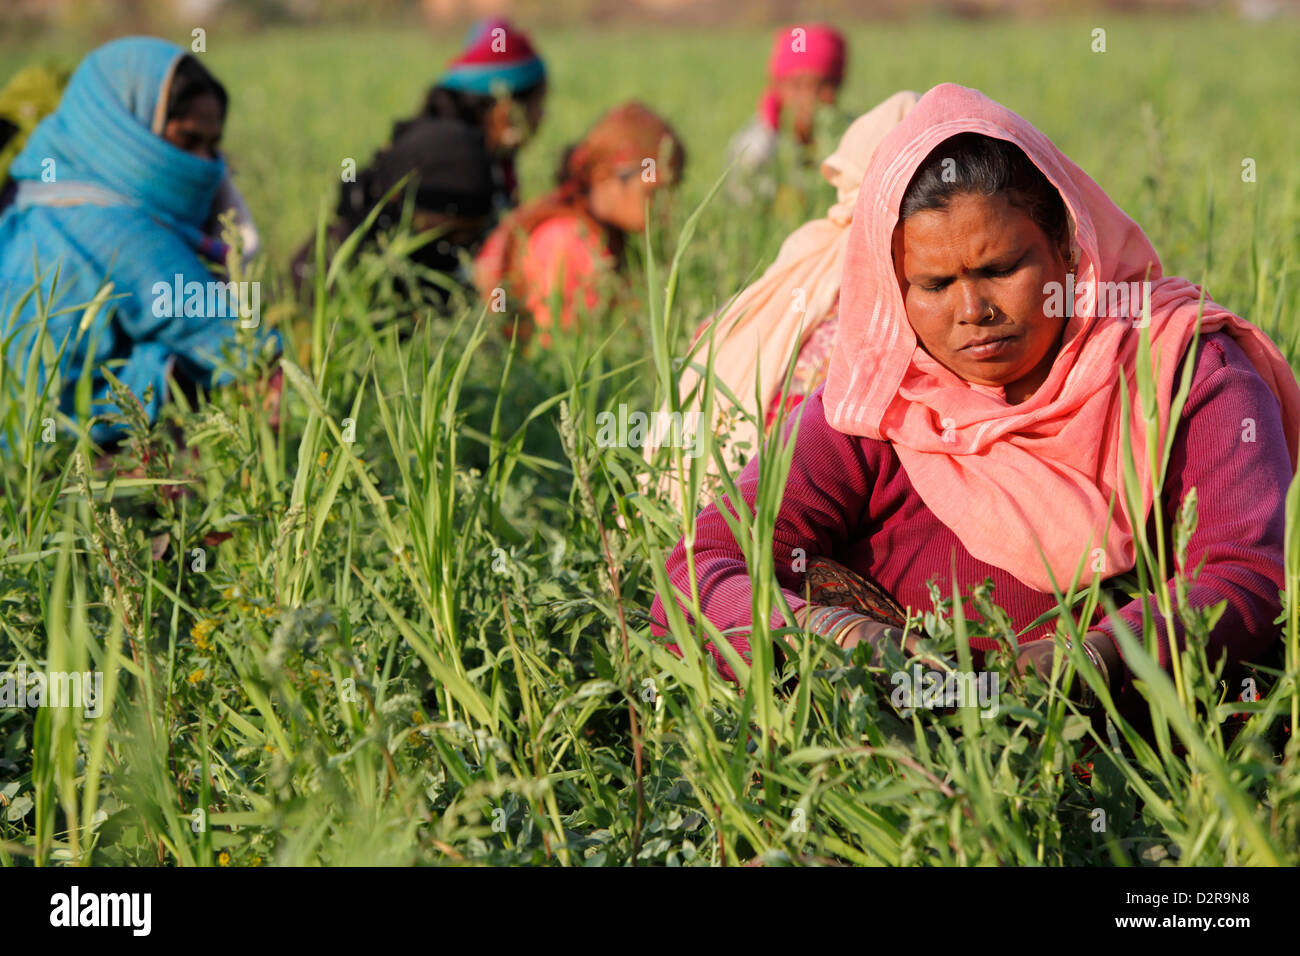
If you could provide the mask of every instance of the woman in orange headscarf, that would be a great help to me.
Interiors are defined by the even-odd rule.
[[[803,595],[803,562],[829,558],[901,605],[927,608],[929,580],[947,595],[992,578],[995,599],[1019,633],[1018,669],[1049,667],[1056,623],[1034,621],[1057,606],[1051,583],[1110,578],[1135,567],[1137,527],[1171,529],[1184,494],[1198,490],[1198,523],[1187,544],[1186,567],[1201,569],[1187,591],[1192,608],[1226,603],[1205,651],[1229,669],[1276,650],[1284,560],[1284,504],[1300,442],[1300,385],[1276,346],[1258,328],[1210,301],[1190,281],[1166,275],[1143,231],[1035,127],[977,91],[946,83],[930,91],[879,147],[862,183],[846,251],[838,333],[827,383],[799,407],[797,442],[772,542],[777,577],[796,619],[845,647],[864,641],[879,649],[899,638],[886,613],[863,613]],[[692,551],[704,613],[745,654],[752,598],[745,562],[724,516],[712,505],[699,517]],[[1119,381],[1135,396],[1140,336],[1148,315],[1160,448],[1173,428],[1161,509],[1156,508],[1140,400],[1124,410]],[[1125,707],[1141,702],[1113,635],[1117,623],[1098,608],[1082,647]],[[1142,500],[1135,514],[1123,494],[1124,415]],[[690,594],[684,542],[667,562],[673,586]],[[752,510],[759,475],[755,460],[738,475],[738,488]],[[1191,364],[1191,392],[1179,413],[1173,399],[1184,358]],[[1130,630],[1141,631],[1144,601],[1122,605],[1117,616]],[[1159,662],[1170,667],[1171,637],[1158,634]],[[1117,289],[1143,288],[1147,290],[1117,306]],[[996,639],[972,639],[979,654],[998,646]],[[1183,641],[1182,621],[1174,621],[1174,641]],[[774,608],[772,626],[787,626]]]
[[[542,346],[549,345],[556,320],[551,311],[552,298],[558,297],[560,329],[572,328],[579,310],[595,311],[602,301],[600,276],[618,268],[625,234],[645,229],[647,205],[661,186],[673,186],[680,180],[685,158],[683,146],[671,126],[644,105],[633,101],[609,111],[566,155],[560,167],[557,189],[514,212],[489,236],[475,264],[475,283],[491,309],[519,315],[521,339],[527,341],[536,325]]]

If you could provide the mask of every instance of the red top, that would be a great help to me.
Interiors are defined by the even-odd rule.
[[[543,220],[527,235],[525,248],[519,252],[520,272],[513,294],[521,296],[523,308],[540,330],[539,341],[543,348],[550,345],[555,318],[551,313],[552,297],[558,289],[560,306],[559,327],[566,332],[572,328],[579,309],[595,310],[601,302],[598,287],[600,276],[615,267],[614,257],[595,230],[583,219],[574,215],[556,215]],[[492,285],[502,280],[502,272],[506,267],[507,230],[512,227],[507,219],[489,235],[476,259],[476,281],[484,297],[490,297]]]
[[[1209,660],[1226,651],[1229,665],[1255,659],[1279,638],[1280,591],[1283,585],[1284,502],[1291,475],[1279,404],[1234,340],[1224,332],[1203,336],[1193,382],[1175,437],[1164,492],[1167,548],[1172,552],[1172,521],[1187,489],[1198,489],[1198,524],[1188,546],[1188,567],[1206,563],[1188,594],[1193,607],[1229,602],[1212,635]],[[1052,595],[1032,589],[1004,571],[974,558],[916,494],[890,443],[842,434],[827,423],[820,387],[800,407],[801,425],[773,541],[776,575],[793,612],[805,603],[799,594],[803,574],[793,569],[795,549],[828,556],[876,581],[906,607],[932,611],[926,582],[935,578],[944,597],[952,595],[951,563],[955,556],[957,582],[963,596],[988,576],[994,581],[993,602],[1007,612],[1017,632],[1056,604]],[[709,505],[698,519],[695,557],[703,611],[747,660],[751,589],[743,556],[717,506]],[[682,593],[690,593],[684,547],[680,541],[667,562],[668,577]],[[753,461],[738,475],[737,486],[752,511],[757,485],[757,464]],[[1120,614],[1140,633],[1141,605],[1136,600],[1120,607]],[[662,597],[657,595],[652,610],[655,635],[664,636]],[[996,640],[971,639],[977,665]],[[1023,636],[1021,642],[1049,636],[1056,627],[1052,621]],[[1170,652],[1160,627],[1160,662],[1168,670]],[[1122,706],[1137,698],[1127,680],[1117,702]],[[722,675],[735,679],[719,653],[710,646]],[[772,627],[786,627],[779,611],[773,611]],[[964,603],[967,619],[979,619],[974,607]]]

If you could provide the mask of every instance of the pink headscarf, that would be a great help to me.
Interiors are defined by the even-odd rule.
[[[775,37],[768,68],[769,80],[773,82],[801,72],[811,72],[838,85],[843,81],[846,56],[846,43],[842,34],[833,27],[823,24],[810,24],[785,28]],[[759,115],[773,131],[779,128],[783,103],[775,88],[770,85],[759,100]]]
[[[843,433],[891,441],[917,493],[975,557],[1009,571],[1025,584],[1045,592],[1052,589],[1036,542],[1060,584],[1069,580],[1092,548],[1104,549],[1103,578],[1131,569],[1135,565],[1134,520],[1123,497],[1119,369],[1123,371],[1133,403],[1129,427],[1143,496],[1143,523],[1152,506],[1152,484],[1136,382],[1139,331],[1128,323],[1097,316],[1097,282],[1142,282],[1150,268],[1150,327],[1161,443],[1165,441],[1175,380],[1196,326],[1200,288],[1184,279],[1163,276],[1158,256],[1140,228],[1094,182],[1027,121],[977,91],[946,83],[931,89],[877,150],[862,185],[848,241],[841,295],[840,325],[823,398],[830,424]],[[1079,295],[1066,325],[1060,350],[1045,383],[1023,404],[1007,405],[1003,390],[969,384],[921,350],[907,317],[890,252],[903,194],[920,164],[939,143],[961,132],[975,132],[1017,144],[1059,190],[1070,215]],[[1300,385],[1279,350],[1258,328],[1206,299],[1200,324],[1201,334],[1222,330],[1232,335],[1279,401],[1293,468],[1300,436]],[[1118,498],[1109,531],[1105,522],[1112,492]],[[1083,561],[1082,582],[1093,578],[1093,561]]]

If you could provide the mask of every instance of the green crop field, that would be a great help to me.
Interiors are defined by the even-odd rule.
[[[743,691],[719,679],[691,626],[674,621],[680,659],[650,637],[648,613],[668,552],[694,520],[644,492],[641,450],[598,447],[596,415],[619,406],[658,408],[694,327],[767,264],[788,231],[832,202],[832,189],[803,175],[802,207],[740,210],[715,186],[729,135],[750,116],[761,88],[767,29],[537,31],[552,80],[542,130],[521,158],[525,197],[547,188],[561,152],[606,107],[635,96],[670,118],[687,144],[686,179],[657,228],[628,255],[632,296],[547,352],[518,353],[478,303],[445,318],[397,296],[390,277],[403,269],[392,248],[341,258],[314,307],[283,294],[288,259],[334,202],[343,161],[368,162],[396,119],[412,112],[461,37],[370,27],[207,35],[206,61],[233,96],[224,144],[265,239],[263,316],[287,336],[283,425],[272,429],[249,382],[212,393],[196,409],[170,403],[159,426],[139,429],[113,464],[71,432],[40,440],[50,403],[0,360],[0,669],[103,672],[103,709],[0,707],[0,863],[19,865],[559,864],[1295,864],[1300,862],[1300,523],[1289,512],[1284,670],[1260,674],[1262,699],[1242,702],[1192,648],[1174,680],[1158,671],[1134,634],[1129,650],[1152,710],[1153,744],[1117,716],[1091,724],[1060,696],[1004,676],[997,718],[922,709],[904,719],[862,657],[810,640],[780,674],[761,639]],[[854,25],[843,108],[858,114],[895,90],[952,81],[979,88],[1036,123],[1148,231],[1169,272],[1203,283],[1216,300],[1267,330],[1295,364],[1300,301],[1299,22],[1097,17],[1017,23],[930,20]],[[743,533],[760,603],[775,595],[769,537],[783,474],[776,454],[763,470],[764,503]],[[0,78],[50,57],[72,64],[94,45],[69,38],[0,48]],[[935,645],[967,663],[969,626],[944,594],[926,621]]]

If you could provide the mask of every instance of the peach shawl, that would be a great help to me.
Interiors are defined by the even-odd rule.
[[[1141,281],[1150,273],[1150,326],[1161,444],[1167,433],[1172,394],[1197,323],[1199,287],[1183,279],[1164,276],[1156,252],[1140,228],[1108,198],[1101,188],[1026,120],[974,90],[945,83],[930,90],[877,150],[860,190],[845,257],[839,327],[824,395],[828,419],[839,432],[891,441],[917,493],[975,557],[1002,568],[1036,590],[1052,589],[1039,547],[1058,583],[1067,584],[1082,560],[1082,582],[1091,581],[1095,561],[1082,559],[1102,548],[1101,578],[1133,568],[1135,561],[1134,526],[1122,490],[1120,372],[1133,399],[1129,426],[1143,497],[1143,523],[1153,501],[1136,380],[1139,334],[1133,323],[1097,315],[1097,283]],[[1031,399],[1009,406],[1001,389],[969,385],[917,347],[891,259],[891,239],[905,189],[924,158],[945,139],[967,130],[1017,144],[1060,191],[1069,212],[1077,261],[1074,310],[1048,378]],[[1200,322],[1201,335],[1222,330],[1233,336],[1279,401],[1293,468],[1300,428],[1300,391],[1291,367],[1262,331],[1206,298]],[[1118,498],[1109,528],[1106,513],[1113,493]]]
[[[837,200],[824,218],[808,222],[787,237],[772,265],[717,316],[714,346],[714,373],[747,407],[754,401],[756,380],[762,385],[761,405],[748,409],[760,421],[782,384],[788,365],[819,324],[835,315],[848,232],[863,175],[877,145],[915,105],[920,95],[904,90],[891,96],[850,124],[835,151],[824,160],[820,172],[837,189]],[[724,454],[733,471],[743,464],[741,449],[752,457],[761,438],[756,428],[737,414],[727,415],[729,403],[720,391],[714,397],[718,421],[727,421]],[[687,403],[701,377],[688,365],[680,377],[680,392]],[[691,361],[702,368],[707,364],[707,347],[704,343]],[[696,333],[695,342],[708,338],[708,321]]]

